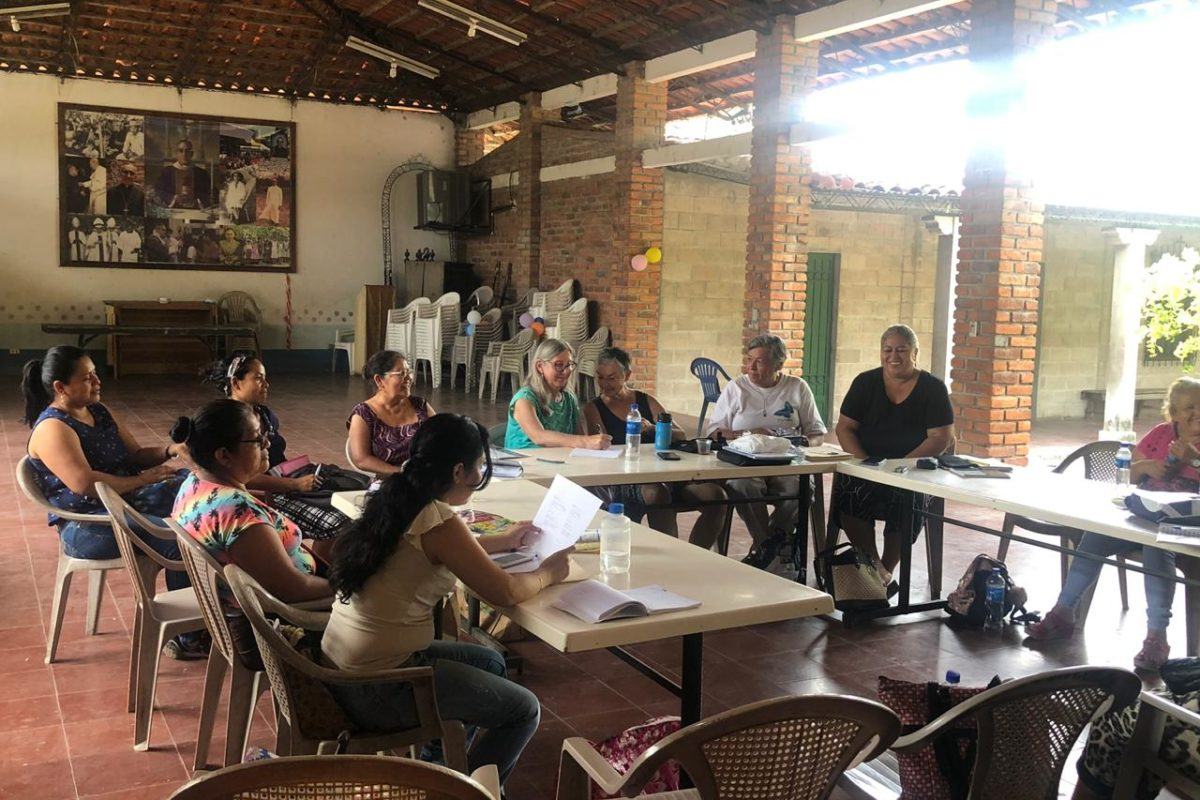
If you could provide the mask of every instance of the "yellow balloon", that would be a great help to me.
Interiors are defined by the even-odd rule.
[[[662,250],[658,247],[649,247],[645,254],[647,261],[652,264],[659,263],[662,259]]]

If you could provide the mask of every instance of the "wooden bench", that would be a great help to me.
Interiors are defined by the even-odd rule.
[[[256,352],[261,352],[256,328],[242,325],[194,325],[170,326],[72,323],[45,323],[40,326],[44,333],[73,335],[77,337],[77,346],[83,348],[93,339],[99,336],[130,337],[157,337],[188,338],[198,340],[207,348],[210,359],[215,357],[217,350],[214,346],[216,339],[223,337],[245,336],[253,339]],[[120,376],[118,364],[112,363],[114,376]]]
[[[1135,415],[1141,413],[1146,406],[1155,411],[1160,407],[1166,396],[1166,388],[1147,388],[1135,390]],[[1103,416],[1105,396],[1106,392],[1102,389],[1089,389],[1080,391],[1081,398],[1086,402],[1085,417],[1090,418],[1095,417],[1099,418]]]

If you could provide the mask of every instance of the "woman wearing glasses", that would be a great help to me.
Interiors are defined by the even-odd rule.
[[[606,449],[611,445],[612,437],[606,434],[587,435],[584,426],[584,420],[578,400],[567,388],[571,373],[576,367],[570,345],[557,339],[547,338],[540,343],[534,352],[533,365],[524,386],[515,393],[509,405],[505,447],[516,449],[538,447],[576,447],[594,449]]]
[[[372,355],[363,368],[363,376],[376,387],[373,396],[355,406],[348,420],[350,460],[355,467],[381,475],[396,474],[409,456],[412,440],[420,426],[436,412],[423,398],[411,394],[413,374],[404,355],[395,351],[385,350]]]

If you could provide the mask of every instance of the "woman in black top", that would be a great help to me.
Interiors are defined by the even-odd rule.
[[[707,549],[711,548],[722,528],[727,510],[718,505],[694,506],[695,501],[725,500],[725,491],[720,485],[711,483],[691,484],[651,484],[599,487],[597,494],[608,502],[623,502],[628,515],[635,519],[646,513],[651,528],[678,537],[677,510],[700,510],[700,515],[691,532],[689,542]],[[623,447],[626,441],[625,420],[632,403],[637,403],[642,419],[642,443],[654,443],[655,422],[664,409],[657,399],[628,385],[631,369],[630,357],[624,350],[614,347],[603,350],[597,360],[595,375],[599,396],[583,407],[585,425],[588,433],[608,433],[614,447]],[[672,423],[672,440],[682,440],[687,436],[678,425]],[[664,505],[668,503],[674,507],[645,511],[645,505]]]
[[[919,343],[913,330],[904,324],[890,326],[881,337],[881,367],[857,375],[843,400],[835,432],[842,448],[858,458],[912,458],[941,455],[953,445],[953,413],[945,383],[915,366]],[[911,492],[839,474],[835,477],[832,503],[840,513],[840,523],[853,545],[880,565],[886,583],[900,559],[900,525],[901,504],[914,502]],[[883,557],[877,551],[874,521],[885,520]],[[916,537],[921,523],[919,516],[905,535]]]

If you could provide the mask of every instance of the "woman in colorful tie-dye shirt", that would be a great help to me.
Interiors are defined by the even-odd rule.
[[[268,440],[252,407],[236,400],[222,399],[208,403],[194,418],[180,417],[170,433],[174,442],[185,443],[197,469],[186,478],[178,493],[172,514],[182,528],[202,545],[220,564],[236,564],[284,602],[296,602],[330,596],[327,580],[316,575],[314,558],[303,546],[302,534],[294,522],[251,495],[245,483],[266,470]],[[248,667],[257,667],[258,653],[249,627],[240,615],[230,620],[237,647]]]

